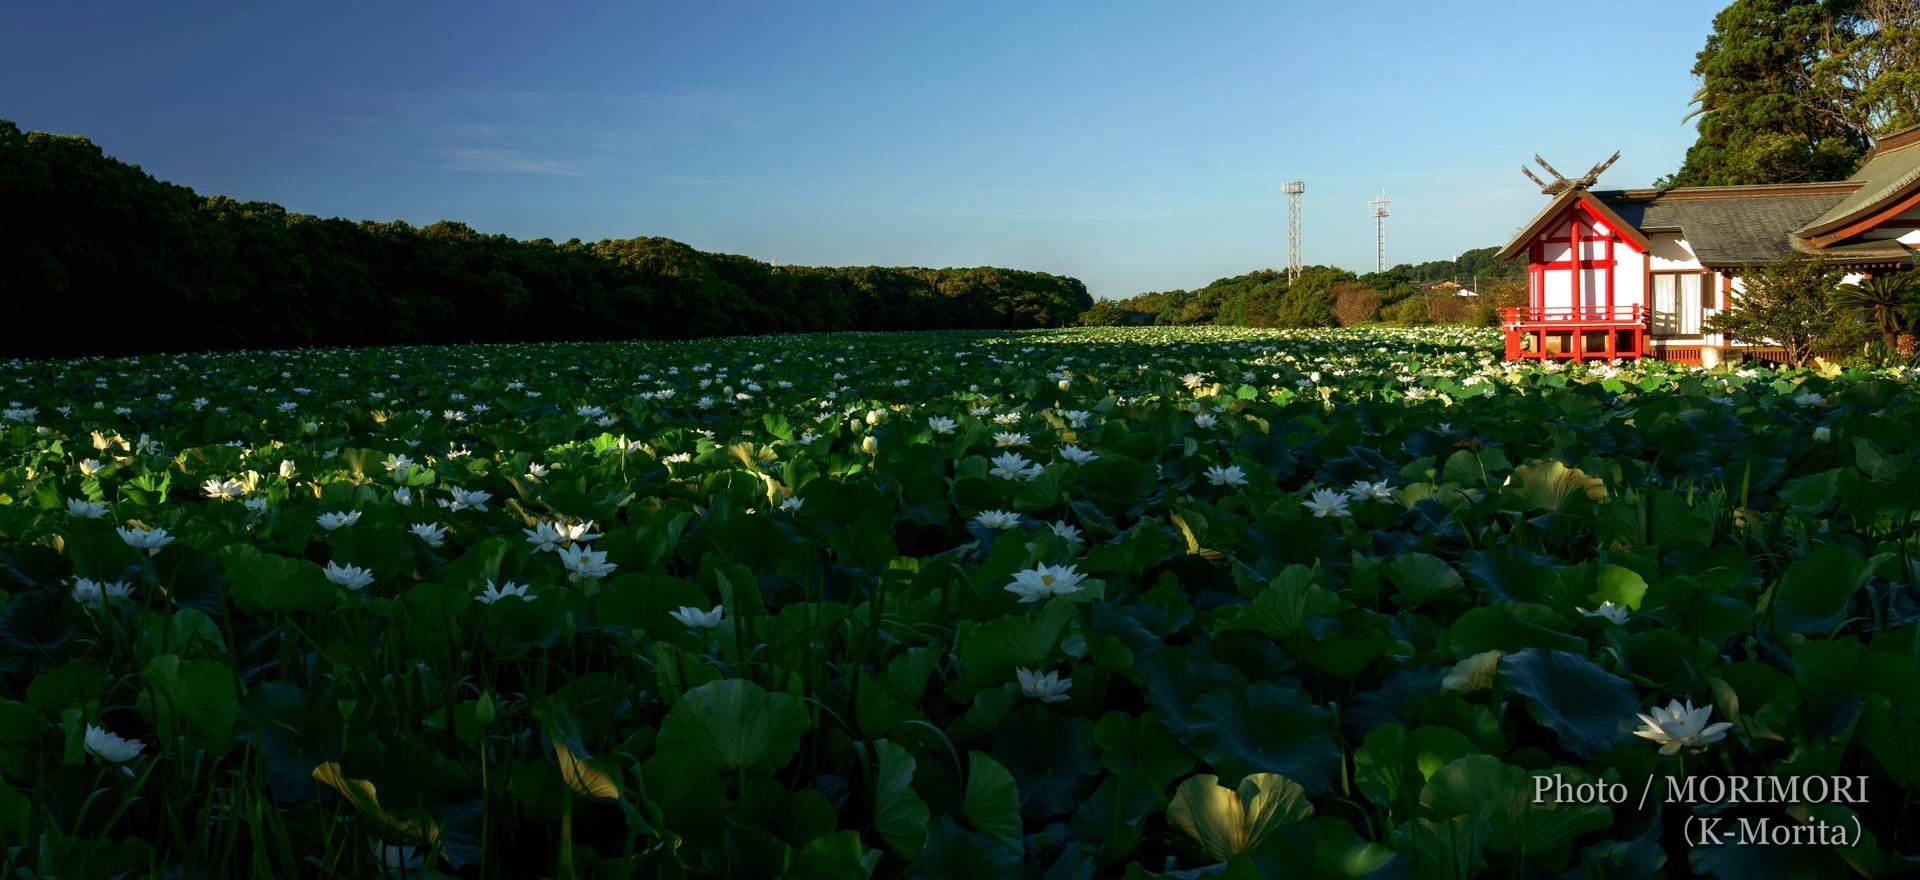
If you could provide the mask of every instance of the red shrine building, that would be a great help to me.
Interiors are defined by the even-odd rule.
[[[1567,179],[1540,162],[1556,179],[1549,185],[1527,172],[1553,200],[1502,250],[1501,258],[1527,260],[1528,305],[1501,310],[1507,359],[1572,360],[1652,357],[1713,364],[1725,356],[1766,355],[1768,351],[1706,331],[1707,318],[1739,305],[1742,272],[1795,252],[1818,258],[1847,272],[1846,281],[1913,268],[1920,257],[1920,125],[1883,136],[1854,175],[1845,181],[1773,185],[1594,190],[1592,184],[1614,159],[1606,160],[1579,179]]]

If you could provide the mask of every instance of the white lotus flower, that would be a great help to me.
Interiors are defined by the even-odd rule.
[[[780,510],[789,511],[798,511],[804,504],[804,499],[796,497],[789,497],[781,501],[779,508]]]
[[[85,459],[78,463],[78,469],[85,475],[95,475],[104,469],[104,465],[96,459]]]
[[[1078,572],[1076,566],[1051,566],[1042,564],[1033,568],[1016,573],[1005,589],[1016,594],[1022,603],[1037,602],[1054,595],[1070,595],[1080,591],[1086,576]]]
[[[398,487],[393,490],[393,496],[394,501],[403,506],[410,506],[413,499],[413,494],[410,488],[402,486]]]
[[[220,480],[210,479],[203,482],[201,487],[208,498],[224,500],[242,497],[246,491],[245,484],[237,479]]]
[[[451,498],[438,500],[438,505],[452,512],[467,509],[483,512],[487,510],[487,502],[492,497],[490,492],[482,491],[470,491],[457,487],[449,486],[448,491]]]
[[[1246,484],[1247,480],[1243,469],[1236,465],[1231,465],[1223,468],[1217,465],[1209,467],[1205,473],[1205,477],[1215,486],[1241,486]]]
[[[107,600],[129,597],[133,591],[132,587],[123,580],[106,582],[93,580],[86,578],[74,578],[71,587],[71,596],[76,602],[84,605],[97,606],[104,605]]]
[[[358,522],[361,514],[358,510],[353,510],[342,513],[334,512],[323,513],[316,517],[316,522],[323,530],[332,531],[344,526],[351,526]]]
[[[79,499],[67,499],[66,506],[69,515],[85,519],[96,519],[104,516],[110,511],[107,504]]]
[[[879,445],[876,437],[872,435],[866,435],[862,437],[860,448],[863,453],[870,454],[876,454]]]
[[[976,516],[974,522],[988,529],[1003,530],[1015,528],[1019,525],[1020,517],[1017,513],[999,510],[986,510]]]
[[[121,737],[100,727],[88,724],[84,736],[84,748],[89,752],[109,763],[117,764],[124,763],[139,756],[144,749],[144,744],[140,741]]]
[[[1010,432],[1001,432],[993,435],[996,446],[1003,448],[1030,444],[1030,436],[1024,433]]]
[[[1091,416],[1089,412],[1077,410],[1069,410],[1058,413],[1062,418],[1066,419],[1071,427],[1078,428],[1086,427],[1087,423]]]
[[[690,628],[699,629],[709,629],[719,626],[724,616],[723,606],[717,605],[712,608],[704,611],[696,607],[682,606],[669,614],[676,620]]]
[[[576,582],[585,579],[605,577],[617,569],[617,565],[606,562],[607,553],[588,550],[584,545],[572,544],[558,551],[563,566],[568,570],[570,579]]]
[[[115,529],[124,542],[137,549],[145,549],[150,555],[157,555],[159,551],[175,539],[163,528],[138,529],[122,527]]]
[[[1626,606],[1618,605],[1610,601],[1603,601],[1598,608],[1591,610],[1581,607],[1575,607],[1582,616],[1603,618],[1617,625],[1623,625],[1629,620],[1630,610]]]
[[[934,432],[940,434],[953,434],[958,424],[953,419],[942,416],[934,416],[927,420],[928,427]]]
[[[414,523],[409,527],[409,531],[433,549],[439,549],[443,547],[447,528],[446,526],[433,523]]]
[[[283,460],[278,467],[278,475],[284,479],[290,479],[297,474],[297,467],[293,461],[289,460]]]
[[[1080,529],[1075,525],[1062,521],[1056,521],[1049,527],[1056,536],[1071,542],[1080,542],[1084,540]]]
[[[1637,715],[1644,727],[1633,731],[1635,735],[1661,744],[1660,755],[1672,755],[1686,747],[1703,745],[1720,741],[1733,724],[1725,722],[1706,724],[1712,713],[1712,705],[1695,708],[1689,699],[1684,705],[1678,700],[1673,700],[1666,708],[1655,707],[1651,715],[1643,714]]]
[[[589,531],[594,523],[572,524],[561,522],[539,522],[533,529],[522,529],[528,543],[535,545],[540,551],[556,551],[565,546],[578,542],[587,542],[600,538],[601,534]]]
[[[489,605],[503,598],[514,597],[524,601],[529,599],[530,585],[520,585],[508,580],[505,584],[496,586],[492,580],[487,580],[485,589],[474,597],[474,601],[480,604]]]
[[[1355,502],[1370,500],[1389,502],[1393,500],[1393,492],[1388,482],[1384,480],[1372,482],[1356,479],[1346,491],[1349,498]]]
[[[1218,418],[1211,414],[1205,412],[1194,417],[1195,426],[1202,429],[1209,429],[1215,427],[1218,423]]]
[[[995,476],[1011,480],[1032,481],[1042,474],[1044,468],[1030,462],[1018,453],[1009,452],[992,459],[993,466],[989,473]]]
[[[359,591],[372,584],[374,579],[370,570],[349,564],[342,566],[330,560],[324,570],[324,574],[330,582],[353,591]]]
[[[1081,448],[1076,445],[1067,445],[1058,451],[1060,457],[1077,464],[1084,464],[1095,460],[1099,458],[1098,454]]]
[[[1050,671],[1043,675],[1026,668],[1016,668],[1016,675],[1023,692],[1028,696],[1033,697],[1043,702],[1058,702],[1065,701],[1072,683],[1070,678],[1062,678],[1056,671]]]
[[[1349,514],[1347,496],[1338,491],[1330,489],[1319,489],[1314,491],[1309,500],[1301,503],[1317,517],[1344,516]]]

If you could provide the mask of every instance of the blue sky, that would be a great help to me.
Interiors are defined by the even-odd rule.
[[[88,135],[112,155],[202,192],[278,202],[295,211],[352,218],[466,221],[482,231],[560,239],[663,235],[707,249],[807,265],[999,265],[1076,275],[1101,297],[1188,286],[1286,261],[1284,179],[1305,179],[1305,260],[1370,270],[1374,238],[1366,201],[1384,188],[1391,200],[1389,263],[1451,257],[1463,249],[1501,243],[1543,200],[1516,168],[1537,150],[1570,174],[1619,149],[1624,155],[1601,184],[1638,187],[1677,166],[1693,132],[1681,122],[1695,84],[1688,71],[1721,3],[1626,0],[1577,15],[1555,5],[1479,2],[859,2],[428,3],[424,2],[36,4],[10,11],[0,35],[0,115],[28,128]]]

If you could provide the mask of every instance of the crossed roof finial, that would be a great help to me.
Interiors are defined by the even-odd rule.
[[[1533,158],[1536,163],[1555,179],[1550,183],[1544,181],[1525,165],[1521,167],[1522,173],[1539,186],[1544,194],[1557,195],[1570,189],[1591,187],[1597,180],[1599,176],[1619,158],[1620,154],[1617,150],[1611,157],[1594,165],[1586,174],[1578,178],[1569,179],[1563,175],[1542,157],[1536,154]]]

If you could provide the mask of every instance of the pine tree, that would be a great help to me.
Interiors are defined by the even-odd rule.
[[[1858,35],[1857,0],[1738,0],[1715,16],[1715,27],[1692,70],[1703,82],[1695,98],[1699,138],[1688,151],[1681,169],[1658,184],[1662,186],[1738,185],[1840,179],[1850,174],[1869,145],[1869,133],[1850,120],[1844,92],[1813,74],[1826,60],[1849,53]]]

